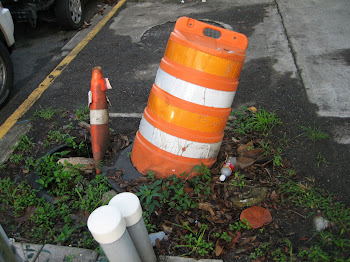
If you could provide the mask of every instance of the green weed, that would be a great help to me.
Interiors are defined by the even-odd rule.
[[[344,204],[334,201],[333,195],[325,194],[322,190],[314,188],[309,185],[289,181],[280,187],[283,194],[284,192],[288,198],[294,205],[313,210],[318,210],[322,211],[324,217],[331,222],[335,226],[332,228],[326,229],[317,234],[318,243],[307,250],[302,250],[298,253],[298,257],[309,258],[313,261],[322,258],[320,261],[346,261],[345,258],[350,256],[350,241],[348,237],[348,228],[350,228],[350,208],[347,208]]]
[[[155,231],[157,227],[155,226],[157,225],[151,224],[151,220],[150,215],[147,211],[143,211],[143,214],[142,214],[146,227],[148,233],[156,232]]]
[[[14,154],[10,157],[10,161],[14,164],[18,165],[19,164],[23,161],[24,158],[22,154]]]
[[[195,253],[201,256],[204,256],[213,251],[212,243],[208,243],[205,239],[204,236],[205,232],[208,227],[206,224],[202,224],[201,228],[200,229],[198,233],[193,230],[187,225],[175,225],[182,228],[188,231],[190,233],[181,237],[181,241],[185,243],[181,245],[174,246],[174,248],[179,248],[184,247],[190,249],[191,251],[181,255],[183,256],[187,256],[193,253]]]
[[[278,148],[277,149],[276,151],[278,152],[274,155],[273,161],[273,165],[278,167],[279,166],[283,166],[282,158],[281,153],[282,153],[282,149]]]
[[[326,133],[318,129],[314,126],[315,127],[307,126],[300,126],[300,127],[304,132],[298,135],[297,137],[303,137],[305,138],[304,143],[306,140],[310,140],[315,143],[315,142],[327,139],[329,138],[329,135]]]
[[[32,147],[36,144],[32,142],[33,138],[30,138],[26,135],[22,135],[20,138],[19,142],[17,144],[14,148],[14,150],[18,150],[24,152],[25,152],[32,148]]]
[[[325,157],[320,153],[322,152],[318,152],[317,156],[316,157],[317,163],[317,167],[319,167],[323,164],[329,164],[331,163],[327,161]]]
[[[54,107],[50,107],[44,108],[40,107],[40,109],[38,109],[34,112],[33,117],[33,119],[36,119],[41,118],[45,120],[51,120],[55,115],[59,113],[59,110],[52,108]]]
[[[246,186],[245,183],[245,179],[244,181],[245,176],[244,174],[240,174],[240,172],[235,172],[235,173],[232,180],[230,182],[231,185],[237,187],[239,187],[241,189],[245,187]]]
[[[235,129],[234,130],[239,133],[245,135],[243,134],[249,133],[254,131],[258,132],[262,132],[263,134],[268,135],[273,128],[277,125],[281,125],[282,123],[275,113],[270,113],[263,109],[259,108],[256,113],[248,111],[246,107],[242,107],[237,111],[233,111],[231,114],[237,118],[231,122],[232,125]]]
[[[76,225],[71,227],[67,224],[65,224],[62,229],[59,235],[55,238],[54,242],[57,243],[59,242],[63,244],[70,238],[72,234],[79,226]]]
[[[135,194],[140,197],[140,201],[142,204],[143,202],[145,207],[147,207],[147,211],[151,214],[155,209],[157,207],[161,207],[161,202],[162,202],[164,198],[164,194],[162,193],[162,189],[161,185],[162,183],[162,179],[160,179],[155,181],[155,183],[148,185],[143,185],[138,187],[139,192]]]
[[[237,222],[236,222],[233,224],[229,224],[229,229],[233,231],[249,230],[250,228],[250,226],[247,220],[245,219],[244,218],[242,222],[241,220]]]
[[[89,118],[89,107],[87,106],[83,106],[78,109],[77,109],[75,113],[76,117],[79,122],[83,121],[87,121]]]

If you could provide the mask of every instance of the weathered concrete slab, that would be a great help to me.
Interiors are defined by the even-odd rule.
[[[350,27],[348,26],[349,18],[350,2],[347,0],[328,0],[312,1],[296,0],[292,1],[288,0],[277,0],[279,10],[282,15],[285,28],[295,52],[296,62],[300,69],[304,84],[310,101],[319,107],[318,115],[329,117],[350,117],[350,91],[349,87],[350,77],[350,48],[349,43]]]
[[[31,123],[28,121],[23,121],[15,124],[11,129],[0,141],[0,163],[2,163],[8,160],[11,155],[13,151],[13,147],[17,144],[21,136],[25,134],[29,131],[31,127]]]
[[[81,262],[92,262],[96,260],[97,258],[97,253],[93,250],[78,248],[73,247],[59,246],[46,244],[42,249],[36,261],[37,262],[43,261],[58,262],[68,261]]]
[[[161,262],[223,262],[223,260],[209,259],[203,259],[197,260],[190,258],[179,257],[171,256],[160,256],[158,261]]]
[[[43,247],[43,245],[36,244],[22,243],[16,242],[15,241],[14,246],[16,249],[16,251],[19,256],[23,261],[32,262],[36,260],[39,254]]]

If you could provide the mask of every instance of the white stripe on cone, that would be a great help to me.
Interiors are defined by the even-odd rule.
[[[215,143],[202,143],[190,141],[173,136],[162,131],[156,128],[152,125],[143,117],[142,118],[140,124],[139,130],[142,136],[151,143],[155,146],[165,151],[175,155],[180,156],[199,159],[205,159],[217,157],[222,141]]]
[[[217,108],[226,108],[231,107],[235,94],[234,90],[233,92],[216,90],[204,87],[190,83],[175,77],[167,73],[160,68],[159,68],[156,76],[155,83],[156,85],[166,92],[176,97],[186,101],[200,105]]]
[[[90,124],[93,125],[101,125],[108,124],[109,120],[108,109],[100,109],[96,110],[90,110]]]

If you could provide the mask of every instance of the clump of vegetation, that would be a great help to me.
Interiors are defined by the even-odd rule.
[[[280,118],[274,113],[270,113],[260,107],[256,112],[248,110],[249,109],[245,107],[241,107],[238,111],[232,111],[231,115],[235,116],[235,119],[230,123],[236,132],[243,135],[253,132],[260,132],[267,136],[276,125],[282,125]]]

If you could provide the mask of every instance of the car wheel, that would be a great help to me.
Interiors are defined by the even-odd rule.
[[[65,27],[67,29],[74,29],[74,30],[78,29],[83,25],[85,12],[84,5],[82,0],[56,0],[55,5],[55,14],[57,19],[59,23]]]
[[[9,53],[7,49],[1,41],[0,43],[0,105],[4,103],[10,92],[11,87],[12,89],[14,78],[14,73],[12,61]]]

